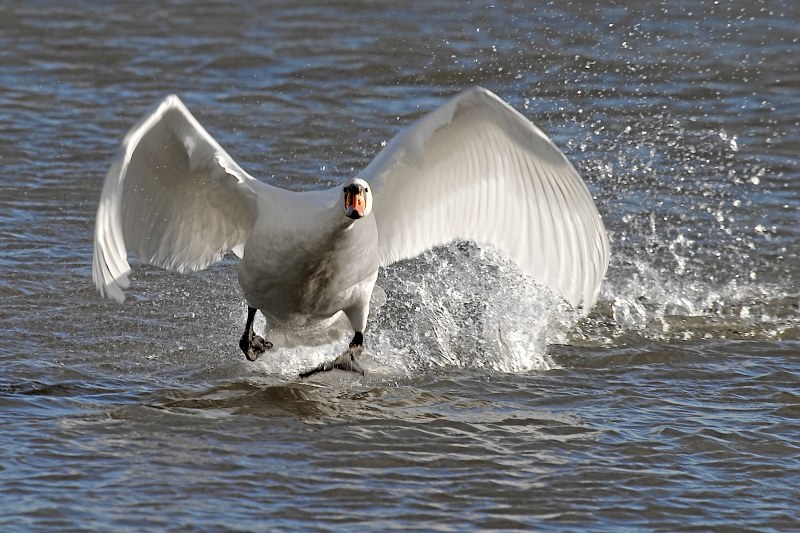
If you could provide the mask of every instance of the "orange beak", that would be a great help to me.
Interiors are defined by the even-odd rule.
[[[365,212],[366,204],[366,196],[363,190],[354,193],[349,191],[345,192],[345,213],[347,217],[355,220],[363,217]]]

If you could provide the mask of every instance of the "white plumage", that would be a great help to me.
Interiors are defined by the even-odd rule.
[[[132,251],[144,262],[181,272],[203,269],[232,251],[243,258],[237,271],[250,311],[241,349],[253,360],[269,345],[252,334],[252,314],[260,308],[271,326],[306,328],[329,325],[341,311],[349,318],[355,332],[351,352],[360,348],[371,295],[378,268],[460,238],[491,244],[508,254],[528,273],[557,291],[573,306],[587,312],[594,304],[609,261],[609,246],[604,226],[585,184],[560,150],[534,125],[489,90],[475,88],[461,93],[399,133],[357,177],[334,189],[294,193],[256,180],[238,166],[202,127],[176,96],[169,96],[127,134],[106,178],[97,214],[92,276],[101,294],[122,302],[130,268],[126,257]],[[353,202],[361,202],[358,214],[353,214]],[[352,362],[357,351],[347,355]]]

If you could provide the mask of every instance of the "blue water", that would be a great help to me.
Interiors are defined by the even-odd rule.
[[[389,2],[332,4],[179,2],[65,4],[46,1],[6,3],[0,22],[0,437],[0,526],[5,530],[434,530],[797,530],[800,477],[800,168],[800,17],[791,2],[509,3],[435,1],[402,6]],[[585,178],[609,231],[613,258],[595,310],[583,320],[491,249],[458,243],[391,267],[379,276],[388,301],[372,316],[367,337],[367,377],[332,375],[306,383],[293,374],[340,348],[283,351],[251,365],[237,347],[246,314],[231,258],[205,272],[183,276],[137,264],[125,305],[100,300],[91,281],[90,265],[95,211],[107,166],[125,132],[165,94],[177,93],[217,140],[253,176],[294,190],[326,186],[357,173],[398,130],[459,91],[477,83],[496,92],[549,134]]]

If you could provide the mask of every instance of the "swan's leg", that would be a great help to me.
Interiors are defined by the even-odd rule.
[[[248,306],[248,315],[244,333],[239,343],[241,349],[249,361],[255,361],[259,356],[272,347],[272,343],[266,341],[261,337],[254,334],[253,327],[254,320],[257,309]]]
[[[333,361],[325,362],[315,368],[299,374],[301,378],[305,378],[317,373],[329,371],[335,369],[354,372],[359,374],[364,375],[364,370],[356,360],[356,356],[360,355],[363,351],[363,333],[356,331],[354,337],[350,344],[348,349]]]

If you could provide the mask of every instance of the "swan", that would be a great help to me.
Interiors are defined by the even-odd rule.
[[[329,328],[343,314],[355,333],[346,352],[300,375],[304,377],[335,368],[364,374],[357,360],[363,349],[370,299],[380,268],[458,239],[491,244],[515,260],[524,271],[551,288],[585,315],[595,303],[609,263],[609,244],[603,221],[582,178],[555,144],[530,121],[489,90],[477,86],[455,96],[396,135],[359,174],[333,189],[295,192],[261,182],[244,171],[205,130],[176,95],[169,95],[127,133],[106,175],[96,215],[92,273],[99,295],[121,302],[129,285],[130,251],[143,262],[181,273],[203,269],[221,260],[230,251],[240,258],[236,274],[249,310],[239,347],[249,361],[254,361],[273,345],[253,331],[253,321],[259,309],[267,320],[267,334],[275,327],[298,331]]]

